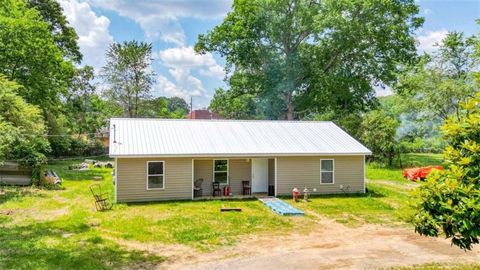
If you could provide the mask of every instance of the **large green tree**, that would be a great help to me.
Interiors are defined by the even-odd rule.
[[[115,43],[111,44],[106,53],[107,59],[106,65],[102,68],[101,75],[107,85],[105,93],[106,97],[112,102],[116,103],[123,107],[125,116],[130,117],[136,117],[140,108],[141,100],[149,97],[151,89],[155,79],[155,74],[151,66],[152,45],[149,43],[134,41],[126,41],[122,43]]]
[[[46,161],[45,154],[50,150],[45,131],[46,131],[43,119],[39,108],[26,102],[23,98],[18,95],[21,89],[20,85],[8,80],[1,74],[0,76],[0,163],[6,160],[19,160],[26,165],[39,166]]]
[[[458,116],[454,114],[447,119],[442,129],[445,139],[448,144],[444,152],[445,170],[430,174],[426,182],[420,186],[418,194],[419,201],[416,214],[414,218],[415,230],[422,235],[435,236],[443,235],[451,239],[453,244],[463,249],[471,249],[474,244],[478,244],[480,240],[480,93],[476,97],[461,103]]]
[[[398,125],[397,121],[383,111],[379,110],[374,110],[367,113],[363,118],[360,135],[361,141],[373,152],[373,158],[381,159],[385,159],[391,167],[396,151],[395,147],[396,143],[395,137]]]
[[[474,80],[474,71],[477,69],[478,59],[475,55],[475,48],[476,42],[475,37],[465,37],[463,33],[455,32],[450,32],[442,41],[438,46],[438,50],[430,55],[425,55],[419,63],[413,66],[408,68],[400,74],[398,82],[395,86],[396,92],[404,97],[405,102],[417,111],[425,112],[425,117],[429,119],[433,117],[440,120],[445,120],[453,113],[458,114],[460,109],[460,103],[474,96],[477,91],[477,87]]]
[[[8,79],[14,80],[23,86],[19,93],[28,102],[39,106],[44,112],[44,116],[48,112],[56,116],[61,106],[60,98],[67,93],[68,86],[74,73],[73,63],[65,59],[62,50],[58,47],[47,23],[36,9],[28,8],[24,1],[16,0],[4,0],[0,5],[0,73],[6,75]]]
[[[80,63],[83,58],[77,43],[78,37],[73,27],[69,25],[62,8],[58,2],[54,0],[28,0],[28,6],[37,10],[38,10],[44,21],[49,25],[49,29],[53,36],[55,42],[62,51],[64,56],[65,56],[77,63]]]
[[[423,19],[417,16],[419,9],[413,0],[329,0],[325,1],[305,0],[235,0],[232,7],[222,23],[206,34],[199,37],[194,49],[199,53],[216,52],[225,58],[227,71],[232,71],[228,81],[233,99],[248,93],[257,96],[257,108],[263,112],[264,117],[292,119],[313,113],[322,113],[329,110],[362,110],[369,106],[374,97],[373,85],[392,83],[400,63],[410,62],[416,55],[413,31],[422,25]]]

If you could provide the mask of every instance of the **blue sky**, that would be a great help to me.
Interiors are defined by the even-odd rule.
[[[153,88],[153,95],[158,96],[179,96],[189,100],[193,96],[194,108],[207,107],[215,88],[224,86],[223,59],[215,55],[209,54],[200,56],[194,54],[193,49],[198,34],[204,33],[218,24],[230,9],[231,1],[227,0],[160,0],[156,1],[146,0],[131,1],[127,0],[59,0],[68,19],[79,35],[79,44],[84,57],[83,64],[93,65],[98,70],[104,64],[104,52],[110,43],[135,39],[153,43],[153,67],[157,75],[157,81]],[[425,25],[417,32],[418,50],[432,52],[435,48],[434,44],[440,41],[448,31],[460,31],[470,35],[478,34],[480,28],[474,21],[480,18],[480,0],[417,0],[421,10],[421,15],[425,17]],[[389,94],[388,90],[379,90],[378,95]]]

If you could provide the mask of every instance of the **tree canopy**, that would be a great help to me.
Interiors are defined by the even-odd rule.
[[[106,53],[107,58],[107,62],[101,71],[101,75],[107,85],[105,94],[111,102],[118,103],[124,110],[124,114],[128,117],[135,117],[138,115],[140,100],[150,97],[150,91],[155,80],[155,74],[151,68],[151,64],[152,44],[135,41],[126,41],[122,43],[115,43],[111,44]]]
[[[18,95],[21,86],[13,82],[8,80],[2,75],[0,75],[0,135],[0,164],[6,160],[21,160],[22,163],[35,166],[46,162],[45,154],[50,150],[48,142],[45,136],[45,125],[39,108],[26,102],[23,98]]]
[[[231,72],[228,82],[232,94],[228,97],[234,99],[246,94],[257,96],[256,107],[267,118],[293,119],[331,110],[363,110],[370,106],[374,98],[373,85],[393,83],[399,63],[406,63],[414,60],[416,53],[413,31],[422,25],[423,19],[417,16],[419,9],[413,0],[402,1],[378,0],[330,0],[326,1],[294,0],[271,1],[267,0],[236,0],[222,23],[207,33],[199,36],[195,49],[198,53],[216,52],[225,57],[227,73]],[[216,96],[224,98],[225,94]]]

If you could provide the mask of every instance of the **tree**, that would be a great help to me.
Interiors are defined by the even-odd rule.
[[[477,90],[475,85],[473,73],[479,60],[474,56],[475,42],[474,37],[465,38],[462,33],[455,32],[451,32],[443,39],[438,51],[432,55],[425,55],[421,61],[416,65],[408,68],[399,76],[399,80],[395,87],[396,92],[403,96],[411,108],[416,110],[425,112],[425,117],[429,119],[433,117],[442,121],[446,120],[452,113],[458,114],[460,109],[460,103],[474,96]]]
[[[73,27],[69,26],[68,22],[59,3],[54,0],[28,0],[28,7],[38,10],[44,21],[49,24],[49,29],[54,38],[56,44],[62,51],[64,56],[79,64],[83,58],[77,43],[78,37]]]
[[[187,103],[183,98],[177,97],[171,97],[167,100],[169,100],[168,105],[168,109],[170,112],[181,111],[185,113],[186,115],[190,110],[189,106]]]
[[[66,94],[69,83],[74,73],[73,64],[65,56],[62,51],[57,45],[48,25],[36,9],[26,7],[26,2],[19,0],[4,0],[0,6],[0,73],[4,74],[9,80],[13,80],[22,85],[18,93],[28,102],[38,106],[43,110],[44,118],[51,114],[55,118],[50,121],[54,121],[61,108],[61,98]]]
[[[470,250],[474,244],[478,244],[480,239],[480,106],[480,93],[478,96],[460,104],[459,118],[454,115],[449,117],[442,128],[443,135],[448,144],[444,153],[445,167],[444,171],[438,171],[429,175],[426,182],[419,187],[417,211],[414,218],[415,231],[422,235],[438,237],[441,233],[451,239],[453,244],[461,248]]]
[[[46,162],[45,154],[50,150],[48,142],[45,136],[45,125],[39,108],[33,105],[29,104],[17,94],[22,87],[14,82],[7,80],[3,74],[0,78],[0,135],[0,164],[7,160],[19,160],[24,164],[33,166],[37,168]],[[34,178],[39,179],[38,169]]]
[[[254,95],[250,94],[243,94],[236,97],[232,96],[234,95],[233,91],[226,91],[221,88],[217,88],[215,92],[214,96],[210,103],[209,108],[214,112],[228,119],[253,119],[257,117],[257,113],[255,107],[255,99]]]
[[[151,63],[152,45],[148,43],[133,41],[126,41],[122,43],[113,43],[108,49],[106,54],[107,58],[107,64],[102,68],[101,75],[108,87],[105,94],[111,102],[115,102],[124,108],[124,114],[128,117],[136,117],[138,112],[141,99],[149,97],[150,91],[153,84],[155,74],[151,67]]]
[[[182,98],[176,97],[167,98],[165,97],[159,97],[152,99],[143,99],[140,101],[141,105],[138,112],[137,116],[140,117],[159,118],[163,118],[180,119],[185,118],[188,112],[188,108],[186,102]]]
[[[69,90],[69,94],[67,98],[64,111],[68,119],[68,125],[72,133],[80,134],[97,132],[100,128],[105,127],[109,118],[113,116],[118,116],[122,114],[118,111],[116,115],[108,112],[104,101],[97,95],[95,86],[92,82],[94,79],[94,71],[92,66],[86,66],[82,68],[77,68]]]
[[[375,110],[366,114],[363,119],[362,126],[361,140],[372,152],[374,158],[384,158],[388,160],[388,163],[391,167],[395,154],[395,146],[396,144],[395,137],[398,125],[397,121],[382,111]]]
[[[216,52],[226,58],[227,74],[232,73],[228,80],[230,87],[236,93],[230,97],[239,98],[237,93],[257,96],[256,102],[262,102],[259,110],[264,111],[267,118],[278,118],[291,119],[312,113],[321,113],[331,110],[363,110],[375,99],[372,85],[393,82],[399,63],[405,63],[413,60],[416,54],[413,31],[422,25],[423,19],[416,17],[419,9],[413,0],[400,1],[380,0],[329,0],[325,1],[303,0],[285,0],[279,1],[257,0],[234,0],[232,11],[228,13],[222,23],[206,34],[199,37],[194,49],[199,53]]]

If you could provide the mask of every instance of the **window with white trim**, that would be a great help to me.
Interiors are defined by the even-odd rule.
[[[165,174],[164,176],[165,168],[165,162],[163,161],[148,161],[147,164],[147,189],[164,189],[165,185]]]
[[[334,182],[334,160],[332,159],[323,159],[319,162],[321,163],[320,178],[320,183],[323,184],[333,184]]]
[[[214,160],[214,173],[213,171],[214,177],[214,182],[216,182],[224,184],[228,184],[228,160]]]

